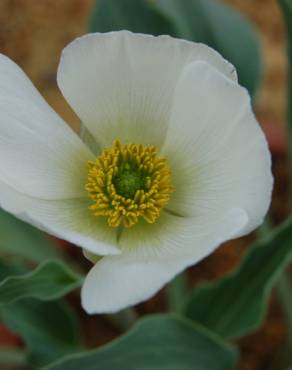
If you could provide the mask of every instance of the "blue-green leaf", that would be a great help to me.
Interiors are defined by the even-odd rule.
[[[259,44],[257,35],[252,26],[244,17],[230,7],[215,0],[157,0],[155,4],[162,14],[168,17],[176,27],[176,32],[178,36],[189,40],[204,43],[214,48],[236,67],[239,77],[239,82],[248,89],[251,94],[254,94],[260,80],[261,74],[261,58]]]
[[[11,331],[21,336],[27,345],[29,352],[29,361],[37,366],[41,366],[57,359],[67,354],[75,352],[80,349],[80,337],[78,325],[75,317],[69,307],[65,302],[42,302],[32,299],[28,299],[20,302],[14,303],[0,307],[0,318]]]
[[[6,257],[20,259],[36,262],[41,262],[48,258],[58,257],[60,254],[54,244],[54,243],[49,240],[46,234],[28,224],[17,219],[11,215],[0,209],[0,257]]]
[[[232,338],[241,336],[254,330],[260,325],[263,319],[266,309],[270,292],[280,274],[292,257],[292,220],[291,218],[282,225],[274,229],[271,234],[256,243],[251,247],[242,263],[236,271],[220,280],[214,283],[204,285],[194,289],[185,308],[185,313],[187,317],[201,324],[225,338]]]
[[[0,260],[0,282],[6,278],[10,276],[14,276],[21,275],[27,272],[28,271],[27,267],[20,263],[18,263],[14,261],[6,261]]]
[[[236,350],[227,345],[198,325],[193,324],[189,321],[184,319],[167,315],[156,315],[147,317],[143,319],[131,330],[125,335],[110,344],[93,351],[85,352],[68,356],[45,368],[45,370],[77,370],[82,369],[91,370],[119,370],[123,369],[132,370],[227,370],[234,369],[237,359],[237,354]]]
[[[97,0],[96,3],[95,8],[92,14],[89,26],[89,30],[92,32],[104,32],[122,30],[126,29],[133,32],[144,33],[148,33],[156,35],[163,34],[174,34],[174,30],[170,21],[154,7],[152,3],[144,0]]]
[[[80,286],[82,282],[82,277],[71,270],[61,262],[57,261],[45,261],[34,270],[30,272],[15,276],[9,276],[0,283],[0,304],[7,304],[25,298],[36,298],[44,301],[53,300],[65,295],[66,294]]]

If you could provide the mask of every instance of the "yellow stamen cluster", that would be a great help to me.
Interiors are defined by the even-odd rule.
[[[171,174],[170,169],[165,159],[157,157],[157,149],[153,146],[145,146],[141,144],[133,144],[123,145],[117,140],[115,140],[112,147],[104,149],[101,155],[94,161],[88,161],[89,170],[87,182],[85,187],[94,203],[90,207],[96,216],[107,216],[110,227],[117,227],[120,225],[127,227],[131,227],[137,223],[139,217],[143,217],[148,223],[154,223],[160,215],[160,211],[167,203],[173,190],[171,183]]]

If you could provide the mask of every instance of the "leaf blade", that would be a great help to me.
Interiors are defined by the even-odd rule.
[[[29,350],[29,362],[37,366],[44,365],[57,359],[69,353],[74,353],[81,348],[78,323],[75,316],[68,305],[64,301],[42,302],[32,299],[27,299],[20,302],[14,303],[0,307],[0,318],[10,330],[23,338]]]
[[[254,95],[261,78],[262,63],[258,37],[249,21],[239,13],[228,5],[212,0],[157,0],[154,4],[160,11],[163,14],[174,24],[178,37],[184,38],[191,41],[204,43],[215,49],[236,67],[238,74],[240,83],[248,89],[251,95]]]
[[[117,31],[126,29],[138,33],[150,33],[154,35],[165,34],[175,35],[175,32],[170,21],[153,6],[151,2],[140,0],[97,0],[89,24],[89,28],[90,32],[102,32]]]
[[[38,263],[48,258],[55,258],[60,256],[60,252],[56,248],[54,243],[50,241],[46,234],[26,223],[18,219],[1,209],[0,210],[0,255],[4,257],[22,259]]]
[[[290,219],[278,227],[267,237],[255,243],[246,256],[237,270],[218,281],[214,283],[209,283],[194,289],[189,299],[184,308],[184,312],[187,317],[199,323],[223,337],[228,339],[235,338],[248,333],[256,329],[262,322],[270,292],[277,279],[292,257],[292,219]]]
[[[0,284],[0,305],[14,302],[26,298],[35,298],[43,301],[54,300],[68,293],[81,285],[82,279],[80,275],[78,275],[61,262],[52,260],[48,260],[39,265],[36,269],[27,273],[9,276],[4,279]]]
[[[148,369],[155,370],[229,370],[233,369],[237,360],[237,351],[221,341],[200,327],[195,325],[184,319],[170,315],[153,315],[143,319],[131,330],[127,334],[108,345],[96,350],[78,354],[64,358],[53,364],[47,366],[44,370],[74,370],[82,368],[98,370],[118,370],[122,369],[133,370],[144,370]]]

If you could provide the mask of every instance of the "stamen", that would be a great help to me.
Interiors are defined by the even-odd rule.
[[[117,227],[121,225],[125,227],[130,227],[134,225],[139,221],[139,217],[143,218],[149,223],[154,223],[160,215],[160,211],[169,202],[170,194],[174,189],[171,184],[171,174],[169,166],[164,158],[157,157],[157,149],[153,146],[145,146],[141,144],[134,144],[122,145],[119,140],[114,140],[112,148],[106,148],[96,160],[88,162],[89,171],[86,185],[85,187],[94,203],[89,207],[96,216],[104,216],[108,218],[108,224],[112,227]]]

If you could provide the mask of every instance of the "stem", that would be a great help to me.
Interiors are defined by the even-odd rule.
[[[283,370],[287,368],[287,366],[291,365],[292,359],[291,360],[292,337],[292,291],[291,276],[289,276],[289,266],[282,274],[279,279],[277,285],[277,290],[278,298],[280,302],[287,330],[286,331],[286,338],[282,344],[280,349],[275,356],[272,364],[269,370]],[[271,221],[269,217],[267,216],[263,224],[258,232],[259,237],[263,237],[270,232],[273,226]]]
[[[292,24],[291,20],[292,14],[292,0],[279,0],[279,3],[282,9],[282,14],[285,22],[287,34],[287,47],[288,69],[288,88],[287,111],[287,126],[288,148],[288,158],[289,180],[289,204],[292,209],[292,103],[291,105],[292,99]]]
[[[278,290],[279,296],[283,309],[286,320],[287,327],[287,331],[291,333],[292,333],[292,298],[291,293],[292,289],[291,282],[291,278],[289,275],[289,269],[287,269],[286,273],[282,275],[282,276],[278,284]],[[288,338],[289,343],[291,347],[289,348],[292,348],[292,338],[290,335]]]
[[[168,308],[170,312],[180,313],[182,305],[182,301],[183,302],[187,292],[187,280],[186,273],[184,272],[175,277],[167,286],[166,288],[166,292],[168,304]]]
[[[289,269],[287,269],[285,273],[282,274],[278,283],[277,288],[278,295],[281,305],[287,327],[287,333],[286,337],[274,359],[271,370],[282,370],[286,369],[291,365],[292,361],[291,357],[292,339],[291,332],[292,334],[292,311],[291,309],[292,305],[292,301],[291,290],[292,292],[291,280],[289,277]]]
[[[287,35],[287,47],[288,69],[288,87],[287,110],[287,126],[288,148],[289,193],[289,197],[288,200],[290,209],[292,209],[292,103],[291,105],[292,99],[292,24],[291,20],[292,14],[292,0],[279,0],[280,5],[285,23]],[[277,289],[287,327],[287,335],[285,343],[283,343],[279,359],[276,366],[283,368],[291,364],[292,359],[291,355],[292,341],[292,287],[291,278],[289,275],[289,266],[281,277],[278,284]]]
[[[273,223],[269,214],[265,217],[264,221],[261,226],[257,231],[257,237],[262,238],[269,234],[272,231],[273,227]]]
[[[123,332],[127,331],[130,327],[134,325],[138,318],[138,316],[135,310],[134,309],[129,307],[115,314],[109,315],[107,315],[108,318],[114,325],[116,327],[121,331]]]

